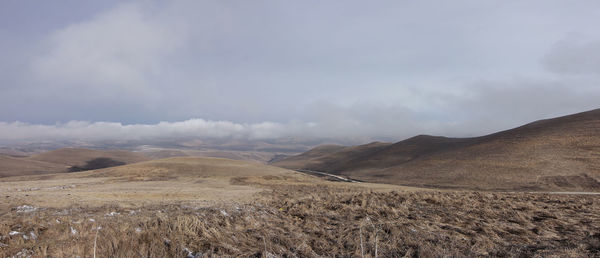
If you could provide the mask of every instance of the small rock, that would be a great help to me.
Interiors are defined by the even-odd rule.
[[[105,215],[108,216],[115,216],[121,214],[119,212],[113,211]]]

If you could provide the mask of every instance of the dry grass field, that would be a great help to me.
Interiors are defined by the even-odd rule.
[[[104,169],[76,173],[0,178],[0,257],[14,256],[21,257],[118,257],[209,257],[232,256],[259,257],[318,257],[322,256],[365,257],[403,257],[482,256],[520,257],[525,256],[600,256],[600,200],[597,196],[512,193],[486,193],[463,191],[438,191],[379,184],[334,182],[284,169],[248,162],[211,158],[170,158]]]
[[[161,205],[149,205],[127,208],[115,204],[96,207],[76,206],[65,208],[40,208],[33,211],[24,205],[2,214],[0,255],[6,256],[23,254],[38,257],[91,257],[94,253],[99,257],[213,257],[232,256],[255,257],[320,257],[324,256],[365,257],[459,257],[463,256],[526,257],[590,257],[600,255],[600,223],[598,198],[586,196],[460,192],[348,192],[333,188],[301,186],[264,192],[255,202],[225,202],[208,206],[196,206],[177,202]]]

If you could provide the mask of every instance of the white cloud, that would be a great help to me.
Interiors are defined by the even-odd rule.
[[[88,21],[71,25],[54,33],[48,38],[47,47],[44,54],[34,60],[32,65],[34,73],[40,81],[68,87],[78,87],[97,88],[102,92],[114,91],[128,91],[141,92],[148,85],[152,75],[160,72],[162,59],[183,45],[185,41],[185,35],[172,24],[157,21],[155,17],[146,15],[142,7],[135,4],[123,4],[106,13],[101,14]]]
[[[282,131],[275,129],[284,125],[272,123],[254,124],[239,124],[226,121],[208,121],[201,119],[191,119],[186,121],[176,122],[162,122],[155,124],[133,124],[127,125],[111,122],[97,122],[73,121],[51,125],[43,125],[18,122],[8,123],[0,121],[0,141],[39,140],[131,140],[158,139],[182,137],[213,138],[237,138],[242,137],[252,139],[274,138],[281,137]]]
[[[337,3],[285,3],[278,1],[228,3],[224,1],[189,1],[163,2],[135,1],[99,10],[97,15],[74,15],[65,23],[52,24],[51,15],[30,20],[32,24],[51,23],[35,31],[36,37],[19,37],[19,32],[0,38],[0,55],[9,57],[0,61],[0,77],[0,122],[0,139],[133,139],[187,136],[212,137],[273,138],[291,136],[320,137],[345,137],[398,140],[421,133],[454,136],[480,135],[539,119],[595,108],[600,97],[600,48],[594,3],[575,5],[552,0],[502,4],[478,1],[461,1],[437,8],[438,3],[423,1],[386,1],[368,5],[360,1]],[[35,38],[22,49],[1,45],[6,37],[20,43]],[[591,35],[584,40],[577,41],[570,37],[553,46],[571,32]],[[55,8],[76,12],[78,8],[57,3]],[[100,122],[93,121],[119,121],[124,123]]]
[[[372,109],[357,113],[359,107],[338,107],[321,110],[321,116],[318,122],[311,122],[293,121],[286,123],[269,122],[253,123],[236,123],[228,121],[209,121],[201,119],[194,119],[178,122],[162,122],[154,124],[126,124],[111,122],[99,122],[73,121],[51,125],[32,124],[20,122],[0,122],[0,142],[50,141],[71,140],[111,141],[118,140],[153,140],[187,138],[206,139],[227,138],[247,140],[276,139],[291,137],[302,139],[311,139],[326,138],[344,140],[364,141],[410,137],[413,132],[425,129],[424,124],[420,124],[410,114],[396,112],[397,116],[389,117],[390,111],[384,110],[376,116]],[[425,121],[430,127],[432,122]],[[443,125],[436,125],[437,129]]]
[[[543,59],[543,64],[546,69],[552,72],[560,74],[593,74],[600,75],[600,40],[582,42],[575,40],[562,40],[556,44],[552,50]]]

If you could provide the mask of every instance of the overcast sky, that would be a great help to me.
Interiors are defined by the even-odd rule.
[[[249,138],[308,137],[353,137],[373,139],[399,140],[418,134],[473,136],[510,128],[534,120],[600,108],[600,1],[407,1],[148,1],[27,1],[9,0],[0,2],[0,140],[18,140],[72,138],[119,138],[195,135],[202,137],[232,136]]]

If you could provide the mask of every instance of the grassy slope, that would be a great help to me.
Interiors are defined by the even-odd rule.
[[[0,177],[16,176],[23,175],[32,175],[39,174],[52,173],[67,172],[67,166],[64,165],[51,163],[42,161],[30,160],[26,158],[20,157],[14,157],[2,155],[0,153]]]
[[[28,157],[16,157],[0,154],[0,177],[35,175],[58,173],[68,172],[68,168],[72,166],[84,166],[86,162],[100,157],[107,158],[123,162],[127,164],[140,162],[149,160],[149,158],[139,154],[130,151],[112,150],[106,151],[75,148],[63,148],[56,150],[50,151]]]
[[[254,194],[263,190],[266,185],[334,185],[343,186],[350,184],[328,182],[322,179],[286,169],[251,162],[214,158],[177,157],[91,171],[32,176],[0,178],[0,196],[9,196],[4,199],[7,205],[17,206],[23,204],[30,204],[57,207],[65,207],[82,203],[93,206],[104,205],[115,203],[126,206],[135,206],[162,203],[181,202],[204,203],[208,202],[234,200],[245,201],[252,200]],[[358,188],[399,190],[406,189],[398,186],[362,184]]]
[[[0,222],[0,256],[11,256],[20,252],[25,255],[59,257],[94,256],[94,241],[97,245],[96,254],[100,257],[173,257],[190,255],[243,256],[289,256],[312,257],[329,255],[374,257],[376,251],[380,257],[480,256],[529,257],[554,255],[564,257],[597,256],[600,250],[599,225],[599,203],[597,197],[538,194],[417,191],[403,187],[362,183],[329,182],[293,171],[248,162],[211,158],[170,158],[87,172],[6,178],[0,179]],[[21,205],[30,205],[38,209],[33,210]]]
[[[374,146],[365,145],[338,149],[308,158],[302,155],[283,160],[273,165],[291,168],[304,168],[342,174],[368,181],[424,186],[469,188],[478,189],[549,190],[574,190],[595,191],[600,190],[600,155],[600,109],[553,119],[538,121],[521,127],[485,136],[473,138],[452,138],[429,136],[418,136],[390,145],[381,144]]]
[[[150,160],[147,157],[130,151],[114,150],[96,150],[77,148],[61,148],[61,149],[50,151],[35,155],[30,157],[31,160],[42,161],[51,163],[62,164],[69,166],[76,166],[74,165],[83,166],[86,162],[95,158],[103,157],[112,159],[127,163],[127,164]]]

